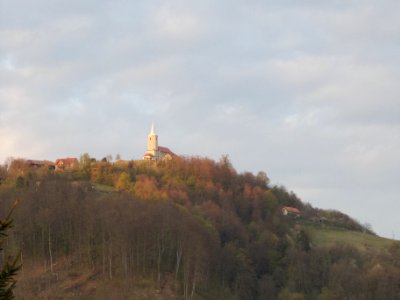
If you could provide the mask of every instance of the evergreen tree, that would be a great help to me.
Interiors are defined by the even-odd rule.
[[[14,298],[13,291],[14,286],[15,288],[16,282],[15,277],[18,271],[22,267],[19,263],[19,254],[14,258],[10,257],[4,262],[0,265],[1,269],[0,276],[0,300],[6,300]],[[3,251],[3,244],[8,236],[7,231],[12,227],[13,219],[11,218],[12,212],[15,207],[18,203],[15,203],[6,218],[0,220],[0,252]]]

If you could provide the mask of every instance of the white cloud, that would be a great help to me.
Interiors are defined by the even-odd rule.
[[[52,159],[62,156],[78,156],[85,151],[99,157],[120,152],[124,158],[140,157],[145,149],[145,139],[152,121],[156,122],[162,143],[179,153],[206,155],[216,159],[227,152],[240,170],[266,170],[273,181],[284,184],[298,193],[301,198],[314,204],[351,212],[371,195],[364,207],[372,208],[373,199],[383,190],[387,191],[385,198],[395,199],[400,193],[394,179],[399,177],[400,162],[397,154],[400,147],[399,61],[398,56],[400,25],[397,13],[400,4],[396,1],[386,0],[377,4],[372,1],[350,1],[290,3],[203,1],[198,3],[175,0],[164,3],[157,1],[144,2],[114,1],[44,1],[35,2],[16,0],[8,3],[0,13],[0,162],[10,155]],[[379,227],[387,235],[389,223],[371,213],[368,218],[385,225]]]
[[[10,156],[15,151],[16,138],[16,134],[12,132],[9,128],[5,128],[3,124],[0,130],[0,140],[2,141],[2,145],[0,148],[0,156],[2,159],[1,163],[3,163],[6,157]]]
[[[2,59],[0,59],[0,72],[1,70],[8,71],[14,71],[15,69],[15,64],[13,60],[10,56],[7,56]]]
[[[196,15],[189,13],[180,13],[176,12],[176,9],[167,6],[163,6],[156,11],[153,16],[153,22],[155,29],[162,37],[175,39],[190,40],[188,41],[195,39],[204,34],[205,28],[205,23],[200,20]]]
[[[309,109],[309,110],[303,113],[296,113],[288,115],[283,119],[284,124],[288,126],[290,128],[305,127],[309,127],[316,126],[320,125],[320,119],[321,117],[320,110],[314,109]]]

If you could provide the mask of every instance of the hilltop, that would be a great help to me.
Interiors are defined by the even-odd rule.
[[[45,165],[32,166],[21,160],[0,168],[0,212],[5,212],[15,198],[21,199],[15,214],[15,228],[8,241],[7,252],[15,253],[22,248],[23,269],[19,274],[16,296],[20,299],[267,299],[383,299],[398,299],[400,294],[400,246],[398,242],[378,237],[370,230],[343,213],[318,209],[301,201],[297,195],[281,186],[272,186],[266,173],[238,173],[225,156],[219,161],[196,157],[186,158],[176,156],[172,160],[124,161],[97,161],[84,154],[71,168],[55,170]],[[293,208],[295,213],[283,214],[284,207]]]

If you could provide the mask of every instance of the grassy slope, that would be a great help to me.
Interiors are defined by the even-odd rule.
[[[373,249],[380,250],[384,249],[388,247],[396,241],[389,239],[365,233],[353,231],[317,224],[307,223],[300,225],[304,230],[310,234],[313,243],[317,246],[327,246],[332,245],[337,243],[348,244],[353,246],[361,250],[366,250]]]

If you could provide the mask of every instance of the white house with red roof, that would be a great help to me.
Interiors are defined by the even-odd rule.
[[[154,124],[152,124],[151,131],[149,135],[148,134],[147,145],[147,150],[143,157],[144,160],[170,160],[177,156],[176,155],[176,154],[172,152],[169,148],[160,146],[158,144],[158,136],[155,132]]]
[[[282,213],[283,215],[300,216],[301,213],[299,209],[293,207],[289,207],[287,206],[282,208]]]
[[[69,158],[65,158],[57,159],[55,162],[55,167],[56,171],[67,170],[71,170],[78,167],[79,162],[77,158],[71,158],[67,157]]]

